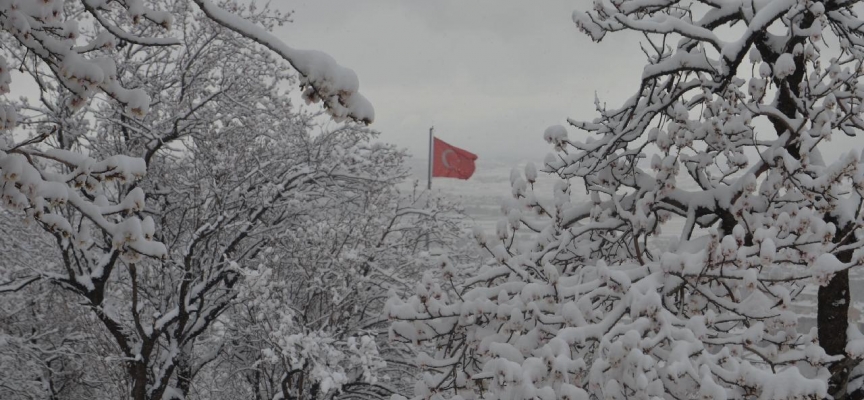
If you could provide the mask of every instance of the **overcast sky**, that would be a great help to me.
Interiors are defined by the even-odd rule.
[[[438,138],[478,154],[484,160],[541,160],[552,148],[542,140],[542,132],[551,124],[566,124],[566,117],[589,121],[596,117],[594,102],[595,93],[613,109],[634,93],[645,61],[639,45],[641,37],[630,33],[609,34],[602,43],[594,43],[577,29],[571,19],[572,11],[590,9],[592,2],[587,0],[271,0],[271,4],[285,11],[294,11],[292,23],[278,29],[275,34],[293,47],[324,51],[358,74],[362,93],[373,102],[376,113],[374,128],[382,132],[381,139],[407,149],[418,158],[425,158],[428,150],[428,128],[434,124]],[[830,157],[860,146],[860,139],[837,134],[823,151]],[[29,94],[36,87],[13,71],[12,93]],[[570,136],[579,135],[573,128]]]
[[[590,119],[595,117],[593,101],[595,91],[612,106],[631,94],[640,74],[643,57],[636,38],[614,35],[600,44],[594,43],[577,30],[570,17],[573,10],[591,7],[589,1],[557,0],[530,1],[518,0],[385,0],[367,1],[345,0],[273,1],[287,11],[294,10],[293,22],[276,33],[291,46],[325,51],[359,75],[362,93],[372,101],[376,111],[374,128],[382,132],[382,140],[407,148],[416,156],[426,158],[429,125],[434,125],[439,138],[478,154],[481,158],[540,159],[551,149],[542,139],[542,133],[548,125],[564,123],[566,118]]]

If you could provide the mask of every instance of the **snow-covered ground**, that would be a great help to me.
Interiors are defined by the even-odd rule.
[[[477,163],[477,168],[473,177],[466,181],[454,179],[438,178],[433,179],[433,190],[442,192],[461,202],[467,213],[473,220],[474,224],[481,227],[489,233],[494,233],[496,224],[501,217],[500,208],[502,200],[510,196],[510,173],[513,168],[524,169],[527,160],[516,161],[490,160],[479,159]],[[862,313],[864,309],[864,271],[854,268],[850,273],[852,299],[854,310],[850,311],[860,324],[864,324]],[[794,305],[802,315],[802,325],[815,326],[815,310],[817,289],[816,285],[809,285],[798,298]],[[678,235],[683,227],[683,219],[673,219],[662,226],[662,233],[654,242],[658,248],[678,240]],[[550,199],[556,179],[541,173],[535,186],[535,194],[541,199]],[[415,178],[420,181],[421,187],[426,185],[426,160],[415,160],[411,162]],[[679,187],[695,190],[695,184],[684,176],[679,176],[678,183]],[[572,193],[576,197],[581,191],[574,187]],[[536,160],[534,165],[541,166],[543,161]],[[572,184],[581,188],[579,181]]]

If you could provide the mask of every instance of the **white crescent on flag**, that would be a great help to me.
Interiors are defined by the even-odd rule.
[[[448,169],[453,169],[447,159],[449,153],[450,154],[456,154],[454,153],[456,152],[451,149],[447,149],[442,152],[441,157],[441,161],[444,166]]]

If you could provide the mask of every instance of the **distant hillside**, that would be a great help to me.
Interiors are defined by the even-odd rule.
[[[483,227],[487,230],[494,230],[496,222],[500,217],[500,208],[503,200],[511,196],[510,173],[514,167],[523,171],[527,161],[488,160],[478,159],[475,173],[470,180],[463,180],[447,178],[433,178],[433,190],[444,193],[461,202],[469,216],[473,218],[476,224]],[[535,192],[540,199],[550,200],[556,178],[541,173],[538,181],[535,185]],[[421,186],[425,187],[427,179],[427,160],[414,158],[409,164],[412,169],[414,179],[419,180]],[[534,161],[539,170],[542,165],[542,161]]]

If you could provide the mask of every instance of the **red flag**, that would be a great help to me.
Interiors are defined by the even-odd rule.
[[[475,161],[478,157],[474,154],[446,143],[434,137],[432,177],[448,177],[462,179],[469,179],[473,174],[475,170]]]

